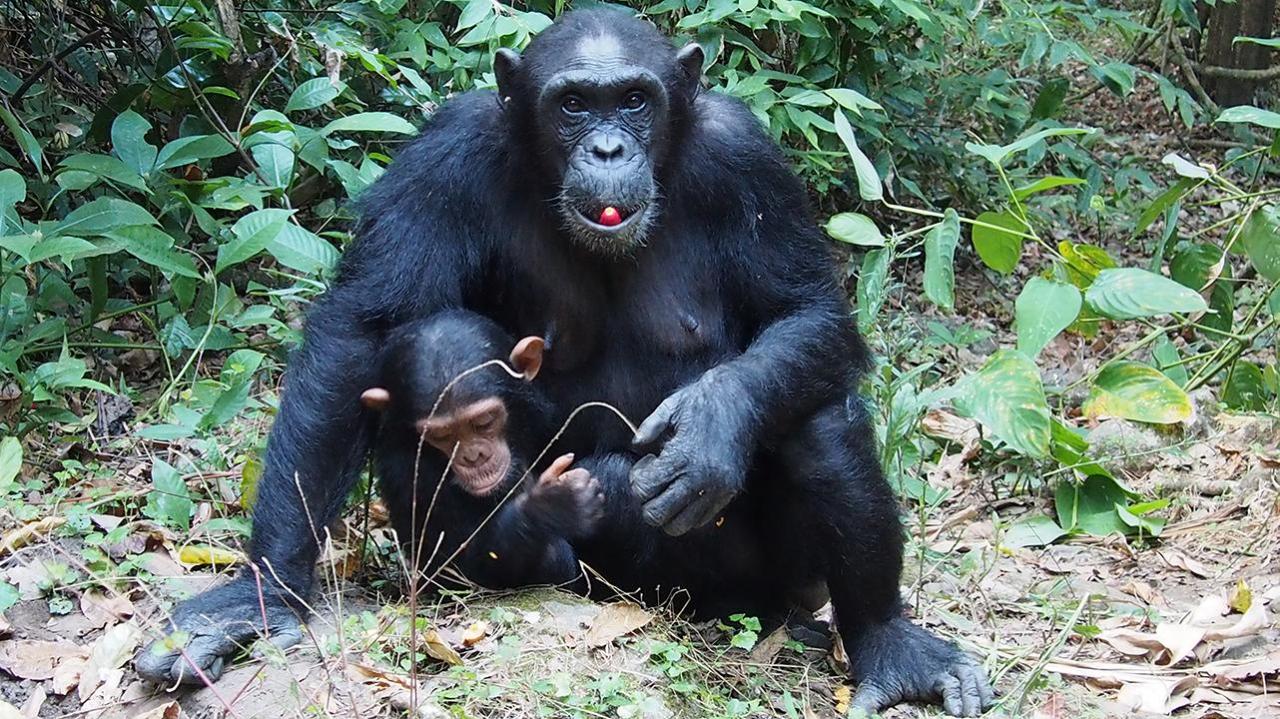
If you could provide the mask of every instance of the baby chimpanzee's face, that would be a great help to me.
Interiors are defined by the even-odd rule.
[[[453,456],[452,470],[454,479],[462,489],[475,496],[486,496],[501,486],[511,467],[511,453],[506,437],[508,412],[502,399],[498,397],[487,397],[418,421],[416,427],[430,445],[448,457]]]

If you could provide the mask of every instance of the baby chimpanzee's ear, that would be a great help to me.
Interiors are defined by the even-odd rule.
[[[366,408],[378,411],[382,411],[388,407],[391,399],[390,394],[386,389],[379,387],[373,387],[364,391],[361,396],[361,402]]]
[[[532,381],[538,373],[542,365],[543,353],[545,342],[542,337],[530,336],[522,339],[517,343],[510,355],[510,362],[514,369],[522,374],[526,381]]]

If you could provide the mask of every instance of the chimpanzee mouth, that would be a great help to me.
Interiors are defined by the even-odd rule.
[[[478,468],[474,468],[465,475],[459,474],[455,467],[455,476],[458,482],[467,493],[477,497],[487,496],[501,486],[510,469],[510,462],[509,460],[493,466],[488,471],[478,474],[473,473]]]
[[[586,207],[577,204],[574,208],[578,220],[592,231],[602,234],[621,234],[644,218],[648,207],[647,203],[630,208],[610,205],[594,205]]]

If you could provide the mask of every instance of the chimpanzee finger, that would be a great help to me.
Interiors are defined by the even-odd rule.
[[[570,468],[575,457],[573,453],[567,453],[559,457],[553,461],[544,474],[547,476],[558,477],[566,472]]]
[[[303,632],[300,624],[275,627],[265,641],[278,650],[283,651],[301,642],[303,638]],[[265,654],[263,650],[259,648],[252,653],[255,658],[261,658]]]
[[[685,480],[680,476],[674,476],[673,480],[661,494],[644,504],[643,511],[644,518],[650,525],[662,527],[666,532],[671,533],[668,528],[672,521],[693,502],[697,495],[694,483]]]
[[[194,635],[175,660],[170,670],[170,680],[178,684],[191,685],[203,685],[207,681],[214,682],[221,676],[224,665],[224,656],[234,651],[238,646],[229,636],[216,634],[198,634]]]
[[[957,666],[953,671],[960,681],[961,687],[961,695],[964,713],[960,716],[978,716],[984,708],[982,695],[978,687],[985,682],[979,675],[977,668],[970,664],[965,663]]]
[[[688,507],[663,527],[664,532],[671,536],[679,536],[709,523],[717,516],[728,502],[717,493],[710,493],[693,498]]]
[[[863,682],[859,686],[850,704],[851,709],[861,709],[868,715],[876,714],[882,709],[889,707],[895,703],[895,699],[877,685],[867,682]]]
[[[633,495],[642,502],[646,502],[654,498],[668,486],[673,480],[675,475],[667,466],[668,462],[659,462],[657,457],[653,455],[646,455],[635,463],[630,472],[630,482]]]
[[[950,674],[945,674],[937,681],[936,690],[941,694],[944,711],[948,714],[955,716],[971,716],[966,714],[962,688],[960,680]]]
[[[632,441],[633,448],[639,448],[656,443],[672,426],[675,414],[680,402],[678,395],[672,395],[662,402],[644,421],[637,430]]]

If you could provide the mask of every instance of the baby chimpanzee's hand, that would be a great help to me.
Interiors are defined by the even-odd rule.
[[[605,498],[601,484],[588,470],[581,468],[570,468],[574,458],[573,454],[566,454],[556,459],[540,476],[536,484],[529,489],[526,501],[526,510],[533,521],[550,533],[569,538],[580,538],[591,534],[604,515]]]

